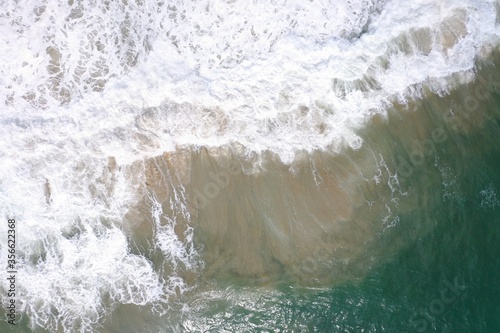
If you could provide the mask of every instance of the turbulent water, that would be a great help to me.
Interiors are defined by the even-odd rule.
[[[488,0],[384,0],[178,1],[6,0],[0,7],[0,131],[0,242],[2,269],[0,275],[0,332],[500,332],[500,147],[500,3]],[[8,222],[16,219],[15,297],[10,296]],[[9,304],[15,299],[15,325],[9,322]]]

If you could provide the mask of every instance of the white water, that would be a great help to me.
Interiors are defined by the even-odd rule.
[[[173,150],[179,145],[216,146],[237,141],[249,151],[273,150],[287,163],[293,161],[297,150],[357,148],[364,143],[355,133],[375,114],[383,113],[389,101],[418,98],[424,85],[445,94],[451,74],[471,73],[476,57],[486,57],[488,48],[496,45],[500,31],[494,1],[310,1],[230,2],[202,1],[174,1],[167,4],[125,1],[102,3],[51,0],[37,3],[26,1],[7,1],[0,10],[0,98],[3,102],[0,121],[0,209],[3,219],[18,219],[18,241],[20,306],[36,324],[52,329],[60,324],[70,331],[73,324],[87,331],[112,307],[99,301],[107,297],[110,304],[164,304],[177,288],[182,291],[187,288],[175,273],[166,282],[143,256],[132,254],[120,224],[129,207],[137,201],[132,162]],[[184,242],[175,238],[174,221],[163,227],[154,216],[162,211],[151,212],[156,232],[154,248],[159,249],[174,267],[180,261],[187,267],[200,267],[188,236]],[[6,261],[6,224],[0,224],[2,260]],[[115,157],[118,168],[108,158]]]

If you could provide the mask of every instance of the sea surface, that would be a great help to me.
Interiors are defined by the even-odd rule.
[[[0,215],[0,331],[45,333],[291,332],[496,333],[500,331],[500,2],[489,0],[309,0],[244,1],[240,0],[105,1],[7,0],[0,7]],[[15,229],[15,244],[8,238]]]

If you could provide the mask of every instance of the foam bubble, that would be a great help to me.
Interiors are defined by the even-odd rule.
[[[485,189],[480,191],[481,201],[481,207],[490,208],[494,208],[500,206],[500,201],[498,200],[496,190],[493,184],[489,184]]]

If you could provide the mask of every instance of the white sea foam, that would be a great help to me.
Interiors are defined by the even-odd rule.
[[[341,2],[314,1],[306,5],[296,1],[279,1],[267,3],[208,2],[173,2],[168,5],[128,2],[92,6],[92,2],[83,1],[79,6],[53,2],[40,6],[22,2],[4,10],[3,32],[10,37],[2,42],[7,50],[2,56],[2,94],[13,114],[28,112],[31,119],[30,104],[48,109],[36,112],[38,116],[59,118],[63,116],[79,126],[64,129],[62,135],[73,137],[76,130],[106,153],[128,162],[139,154],[153,155],[165,150],[173,150],[176,144],[215,145],[236,141],[255,151],[274,150],[289,163],[297,149],[338,148],[346,144],[356,149],[362,143],[353,131],[375,113],[382,113],[389,100],[417,97],[424,83],[436,91],[447,92],[447,76],[473,69],[476,57],[497,39],[496,10],[493,1],[420,1],[403,4],[397,1],[379,2],[361,0]],[[146,107],[159,107],[155,127],[136,128],[135,120]],[[144,134],[150,144],[146,147],[136,138]],[[62,100],[66,106],[58,107]],[[61,89],[67,92],[60,96]]]
[[[419,96],[423,84],[440,93],[447,92],[450,75],[473,70],[475,59],[497,42],[500,33],[494,1],[467,0],[459,2],[450,0],[390,1],[360,0],[303,2],[297,0],[261,2],[223,1],[171,1],[167,3],[149,1],[7,1],[0,10],[0,99],[5,101],[0,118],[0,210],[3,218],[14,217],[18,220],[19,287],[21,307],[38,324],[50,329],[58,325],[86,330],[115,303],[150,304],[164,300],[176,289],[186,288],[181,278],[174,274],[165,282],[143,257],[131,254],[119,223],[134,200],[134,186],[125,178],[125,169],[134,161],[174,150],[177,145],[218,146],[236,141],[253,153],[271,149],[286,162],[294,161],[296,150],[359,148],[363,143],[354,132],[376,113],[382,113],[391,100],[405,101]],[[154,219],[156,245],[171,262],[196,265],[190,232],[185,242],[177,241],[172,223],[165,225]],[[2,259],[5,263],[6,225],[0,224]],[[109,159],[112,155],[123,169],[113,171]]]
[[[480,191],[481,201],[481,207],[488,208],[494,208],[500,206],[500,202],[497,197],[497,193],[495,188],[493,184],[489,184],[485,189]]]
[[[175,227],[177,223],[175,216],[169,216],[164,214],[160,203],[154,197],[150,199],[153,201],[152,208],[152,215],[154,219],[155,231],[155,240],[158,247],[169,261],[174,268],[174,273],[178,265],[182,263],[189,269],[194,270],[199,263],[196,252],[193,247],[193,230],[190,226],[184,234],[186,238],[185,241],[180,241],[175,232]],[[174,207],[179,205],[184,206],[187,201],[185,197],[183,200],[171,200],[170,205]],[[181,292],[186,290],[189,288],[183,283],[179,286],[174,287],[180,287]],[[166,219],[167,223],[163,224],[161,220],[161,215]],[[189,214],[188,216],[184,216],[189,219]]]

